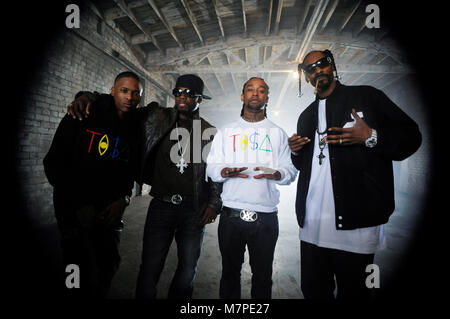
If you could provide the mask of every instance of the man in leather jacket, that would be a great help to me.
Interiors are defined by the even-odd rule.
[[[136,109],[136,123],[140,129],[138,139],[139,144],[138,165],[136,171],[136,181],[140,184],[145,183],[152,186],[150,193],[153,197],[149,207],[144,232],[142,259],[136,290],[136,298],[156,298],[156,286],[163,268],[168,251],[174,237],[176,241],[179,259],[177,269],[169,290],[168,298],[192,298],[194,280],[202,244],[205,224],[214,222],[222,204],[220,197],[222,183],[215,183],[205,178],[206,165],[204,160],[209,152],[209,144],[217,130],[206,121],[199,117],[198,107],[203,99],[210,99],[203,94],[203,81],[197,76],[189,74],[179,77],[173,91],[176,105],[172,108],[164,108],[153,102],[146,107]],[[98,94],[86,92],[69,106],[69,113],[81,119],[84,112],[88,113],[92,101],[98,98]]]

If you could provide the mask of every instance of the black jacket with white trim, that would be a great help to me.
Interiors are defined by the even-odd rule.
[[[369,126],[377,131],[377,145],[373,148],[369,148],[364,145],[355,145],[345,146],[329,144],[329,151],[335,209],[336,226],[338,230],[347,230],[374,226],[386,223],[393,212],[395,207],[394,198],[394,184],[392,160],[403,160],[412,155],[421,145],[422,137],[417,124],[381,91],[369,86],[346,86],[337,82],[336,88],[326,100],[326,107],[327,127],[343,127],[345,123],[353,121],[351,117],[352,107],[363,114],[362,118]],[[304,146],[296,155],[292,154],[293,163],[299,171],[296,204],[296,213],[299,226],[303,228],[306,211],[306,202],[311,174],[311,168],[312,160],[318,160],[313,155],[317,122],[318,97],[300,115],[297,125],[297,135],[309,137],[311,141]]]

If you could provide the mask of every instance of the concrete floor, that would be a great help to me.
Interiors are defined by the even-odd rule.
[[[151,196],[145,195],[134,198],[133,203],[128,209],[124,218],[126,222],[121,244],[121,251],[122,261],[121,266],[113,281],[110,298],[133,298],[140,261],[140,256],[142,245],[143,228],[147,211],[148,205],[151,200]],[[299,256],[299,245],[295,215],[285,212],[280,219],[280,232],[275,253],[273,277],[273,298],[302,298],[300,289]],[[201,255],[199,262],[193,297],[197,299],[214,299],[219,297],[219,284],[221,273],[221,259],[217,237],[218,217],[217,222],[207,225]],[[177,262],[176,245],[173,241],[166,261],[166,265],[158,285],[158,298],[165,298],[173,275],[175,271]],[[242,298],[250,298],[251,271],[248,262],[248,254],[246,251],[242,274]]]
[[[300,287],[300,252],[298,234],[298,227],[294,211],[295,195],[293,196],[296,185],[296,183],[282,188],[279,209],[279,222],[280,232],[275,252],[273,278],[273,299],[303,299]],[[123,299],[134,298],[135,287],[140,261],[142,243],[143,229],[147,210],[151,197],[147,195],[134,197],[132,203],[127,209],[124,216],[125,225],[121,245],[122,262],[120,268],[113,281],[110,293],[110,299]],[[377,253],[375,259],[375,264],[379,265],[381,278],[380,280],[381,288],[374,293],[378,293],[386,286],[400,262],[407,252],[410,239],[414,236],[416,221],[420,210],[420,199],[402,194],[396,194],[396,211],[385,228],[387,239],[387,248]],[[193,298],[205,299],[218,298],[219,284],[221,273],[221,259],[218,246],[217,233],[218,219],[215,223],[207,226],[201,256],[199,262]],[[177,260],[175,243],[173,243],[168,255],[165,268],[162,274],[158,287],[158,298],[165,298],[176,267]],[[242,299],[250,298],[251,271],[248,262],[248,254],[246,253],[245,260],[242,271]]]

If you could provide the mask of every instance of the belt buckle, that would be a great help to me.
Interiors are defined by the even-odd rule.
[[[178,194],[174,194],[176,195],[172,195],[171,200],[172,204],[177,205],[181,204],[182,200],[182,196]]]
[[[245,210],[241,210],[240,213],[240,218],[245,221],[248,222],[253,222],[257,220],[258,216],[256,212],[255,211]]]

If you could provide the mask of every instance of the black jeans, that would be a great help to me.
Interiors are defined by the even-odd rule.
[[[335,282],[334,277],[336,277],[337,291],[337,300],[369,300],[371,296],[371,289],[367,288],[365,282],[369,274],[364,271],[369,264],[373,264],[374,254],[360,254],[333,249],[320,247],[303,241],[301,241],[301,288],[305,299],[328,300],[334,299]]]
[[[66,293],[68,298],[106,298],[114,275],[117,271],[120,263],[119,246],[123,225],[121,221],[114,227],[106,227],[102,225],[97,225],[91,228],[83,228],[79,226],[69,227],[60,227],[61,239],[64,267],[70,264],[76,264],[79,268],[79,276],[80,288],[75,288],[67,289]]]
[[[177,268],[169,289],[168,298],[175,299],[192,299],[193,287],[204,234],[204,227],[201,223],[201,215],[193,210],[192,205],[176,205],[153,199],[149,207],[145,225],[143,243],[142,260],[138,277],[136,292],[136,298],[155,299],[157,294],[156,287],[163,269],[170,246],[175,237],[177,247],[178,263]]]
[[[251,297],[254,299],[270,299],[272,287],[272,268],[274,253],[279,231],[277,213],[272,213],[266,214],[262,213],[258,214],[258,219],[253,222],[247,222],[238,217],[229,217],[226,211],[222,209],[218,230],[219,246],[222,257],[222,275],[220,283],[220,298],[227,299],[239,299],[241,295],[240,275],[245,251],[247,244],[249,252],[249,261],[252,272],[252,280]]]

